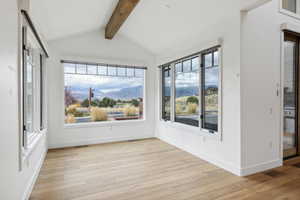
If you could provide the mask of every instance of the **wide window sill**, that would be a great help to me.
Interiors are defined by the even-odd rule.
[[[43,129],[43,130],[36,133],[34,133],[34,134],[28,143],[28,144],[26,148],[23,148],[22,153],[22,161],[25,162],[25,161],[33,152],[39,143],[42,137],[46,134],[47,130],[48,129]]]
[[[145,119],[140,119],[138,120],[132,120],[116,121],[98,122],[94,122],[80,123],[68,124],[64,124],[64,128],[68,129],[69,128],[83,128],[100,127],[106,127],[119,126],[123,126],[129,124],[138,124],[143,123],[147,120]]]
[[[193,133],[213,140],[220,141],[222,140],[221,135],[219,132],[212,133],[208,130],[206,129],[202,129],[199,127],[197,127],[189,125],[184,124],[177,122],[168,121],[160,120],[160,122],[164,125],[170,126],[170,127],[183,130],[184,131],[188,131],[189,133]]]

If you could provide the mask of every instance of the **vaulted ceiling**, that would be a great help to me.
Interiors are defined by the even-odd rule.
[[[267,1],[265,0],[141,0],[121,28],[115,37],[121,34],[142,46],[155,54],[160,52],[175,41],[181,39],[188,37],[192,34],[203,32],[206,28],[223,21],[229,16],[228,14],[234,10],[238,11],[253,4]],[[119,0],[31,0],[31,14],[47,40],[54,40],[85,32],[88,32],[93,30],[104,29],[112,13]],[[105,37],[99,33],[99,37]]]

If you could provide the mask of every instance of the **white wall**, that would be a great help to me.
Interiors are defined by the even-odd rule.
[[[49,147],[52,148],[66,146],[71,146],[116,141],[154,137],[154,114],[155,110],[154,91],[155,70],[153,66],[154,58],[152,54],[118,34],[113,40],[105,40],[103,31],[97,30],[81,34],[50,42],[51,55],[49,64],[47,66],[49,70],[47,74],[48,76],[48,96],[49,138]],[[84,61],[106,63],[117,64],[140,65],[148,67],[146,79],[146,120],[141,122],[134,121],[126,123],[111,123],[108,125],[100,124],[96,126],[89,125],[72,127],[64,127],[64,76],[62,64],[60,62],[61,59],[69,59],[79,61]]]
[[[238,9],[234,9],[228,8],[227,12],[228,14],[222,21],[209,27],[204,31],[197,33],[197,26],[193,32],[193,37],[188,38],[183,42],[174,43],[172,48],[167,50],[168,53],[157,58],[157,63],[162,64],[197,52],[206,48],[212,47],[214,42],[221,38],[223,39],[223,64],[222,68],[223,72],[223,86],[222,90],[223,94],[223,112],[222,116],[223,122],[223,140],[221,141],[204,136],[198,128],[193,128],[175,123],[164,122],[157,119],[157,136],[161,139],[191,153],[230,171],[235,174],[239,174],[240,164],[240,76],[239,78],[240,70],[240,13]],[[156,97],[160,95],[157,89]],[[175,51],[172,49],[182,49]],[[157,98],[158,103],[161,98]]]
[[[280,98],[276,93],[277,88],[279,88],[280,84],[281,45],[281,34],[280,25],[287,22],[300,25],[300,21],[280,13],[279,10],[279,0],[273,0],[263,6],[248,13],[242,19],[242,55],[241,84],[241,101],[242,149],[242,169],[245,174],[281,165],[282,161],[281,134],[280,125],[281,121],[280,112]]]
[[[18,106],[19,102],[18,89],[18,74],[20,69],[18,63],[18,27],[18,7],[17,0],[7,0],[1,3],[0,11],[1,15],[0,22],[1,26],[0,49],[0,84],[1,100],[0,109],[3,114],[0,117],[1,130],[0,134],[2,138],[0,141],[0,156],[1,160],[0,171],[0,199],[7,200],[18,200],[25,199],[29,193],[36,174],[38,173],[41,162],[42,163],[44,154],[47,149],[45,134],[39,141],[39,142],[22,166],[22,171],[19,171],[19,143],[20,139],[19,130],[19,113]]]

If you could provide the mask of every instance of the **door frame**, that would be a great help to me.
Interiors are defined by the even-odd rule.
[[[299,119],[300,113],[300,82],[300,68],[299,70],[300,64],[300,33],[295,32],[288,30],[284,30],[282,31],[281,40],[281,71],[280,69],[281,77],[281,86],[280,91],[281,89],[281,94],[280,112],[281,122],[280,126],[281,136],[281,143],[280,156],[281,154],[283,160],[293,157],[299,156],[300,144],[300,135],[299,137],[300,129],[300,117]],[[284,61],[285,57],[284,44],[286,40],[286,37],[289,37],[291,42],[292,41],[296,42],[296,47],[295,56],[296,58],[298,54],[298,59],[296,59],[295,64],[295,75],[296,85],[295,83],[296,90],[295,94],[296,98],[296,105],[295,112],[296,110],[295,122],[298,122],[295,124],[296,134],[296,150],[295,155],[290,156],[286,156],[285,153],[283,145],[284,135],[284,83],[284,79],[285,65]]]

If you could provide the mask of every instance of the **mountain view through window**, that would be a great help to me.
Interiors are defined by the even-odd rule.
[[[70,63],[64,63],[65,75],[65,123],[69,124],[76,123],[101,122],[106,121],[111,121],[134,120],[143,119],[144,95],[144,69],[129,67],[122,67],[91,65],[74,64]]]

